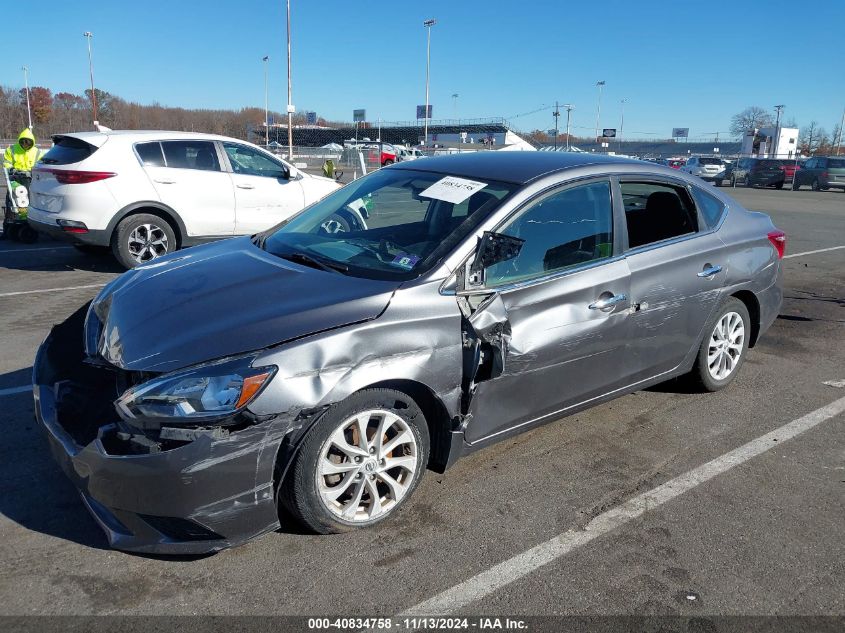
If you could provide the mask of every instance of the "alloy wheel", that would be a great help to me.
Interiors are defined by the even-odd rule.
[[[744,348],[745,336],[745,327],[742,317],[736,312],[727,312],[718,320],[710,337],[707,360],[708,370],[712,378],[719,381],[727,379],[733,372],[737,366]]]
[[[419,449],[415,435],[406,421],[393,412],[381,409],[374,409],[355,414],[342,422],[323,444],[317,463],[315,477],[320,500],[331,513],[350,523],[370,522],[390,512],[406,495],[412,487],[419,459]]]
[[[164,230],[160,227],[154,224],[146,223],[138,226],[132,230],[128,238],[128,249],[131,257],[139,263],[145,263],[165,254],[168,252],[168,237]]]

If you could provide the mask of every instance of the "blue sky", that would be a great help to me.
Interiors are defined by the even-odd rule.
[[[621,99],[625,98],[625,137],[667,137],[672,127],[689,127],[691,138],[727,132],[731,115],[750,105],[786,104],[785,116],[803,125],[814,119],[830,132],[845,107],[842,49],[845,0],[815,0],[806,6],[791,0],[751,0],[710,3],[662,0],[529,1],[471,0],[386,1],[292,0],[293,100],[299,110],[314,110],[328,119],[351,120],[352,108],[366,108],[369,120],[411,120],[425,95],[425,18],[433,17],[430,100],[436,118],[502,116],[522,130],[554,128],[550,106],[557,99],[575,104],[573,133],[588,135],[596,123],[596,80],[606,80],[602,101],[601,127],[619,127]],[[28,10],[38,44],[5,46],[0,84],[23,86],[22,64],[29,66],[31,84],[80,93],[88,83],[84,30],[93,31],[96,86],[133,101],[189,107],[232,108],[263,105],[263,55],[271,55],[270,107],[283,112],[286,103],[285,0],[147,0],[143,2],[79,0],[41,0]]]

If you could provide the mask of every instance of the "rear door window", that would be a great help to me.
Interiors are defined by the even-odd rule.
[[[162,152],[161,146],[159,142],[150,142],[148,143],[140,143],[135,145],[136,151],[143,165],[147,166],[162,167],[166,166]]]
[[[77,138],[69,136],[63,136],[55,139],[55,144],[45,155],[41,160],[42,163],[53,165],[63,165],[77,163],[83,161],[97,151],[98,147]]]
[[[212,171],[220,171],[220,167],[215,146],[212,141],[181,140],[177,141],[165,141],[161,143],[163,149],[167,167],[172,168],[190,169]]]
[[[629,248],[634,248],[694,233],[699,229],[694,206],[685,188],[666,183],[650,182],[621,182],[620,185],[627,223]]]

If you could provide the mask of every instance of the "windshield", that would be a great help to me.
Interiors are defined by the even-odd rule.
[[[303,261],[303,255],[344,274],[376,279],[403,280],[414,278],[432,268],[491,213],[503,200],[517,189],[518,185],[489,181],[482,182],[444,174],[402,169],[382,169],[353,182],[306,209],[285,223],[258,236],[256,242],[269,252],[281,257]]]

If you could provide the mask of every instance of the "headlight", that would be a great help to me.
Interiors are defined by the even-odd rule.
[[[191,369],[165,375],[129,389],[116,402],[117,410],[124,419],[129,420],[140,418],[161,418],[189,420],[215,418],[229,415],[246,406],[271,379],[277,368],[273,366],[251,367],[254,356],[206,364]]]

